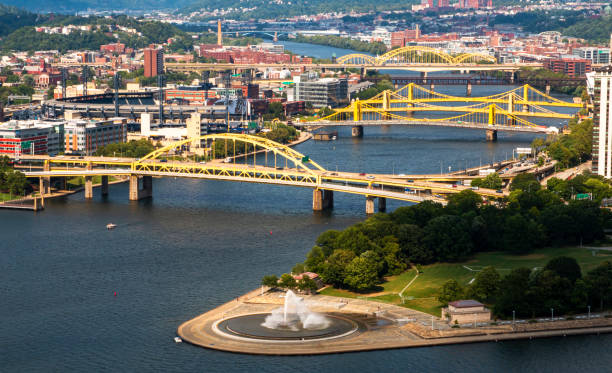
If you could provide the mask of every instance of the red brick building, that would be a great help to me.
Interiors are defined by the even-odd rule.
[[[154,77],[158,75],[163,73],[163,50],[161,49],[146,48],[144,51],[144,77]]]
[[[568,57],[570,58],[557,58],[546,60],[544,66],[548,69],[554,72],[564,73],[570,77],[578,77],[585,76],[586,73],[591,72],[591,60],[587,59]]]

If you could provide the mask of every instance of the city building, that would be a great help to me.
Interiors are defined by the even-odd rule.
[[[566,56],[559,58],[553,58],[549,59],[544,62],[544,67],[554,72],[563,73],[571,77],[578,77],[585,76],[585,74],[591,72],[591,67],[592,65],[591,60],[587,59],[580,58],[573,56]]]
[[[314,108],[329,107],[335,107],[348,104],[348,83],[346,79],[327,78],[311,80],[304,75],[294,77],[295,87],[295,101],[303,101],[312,104]]]
[[[592,172],[607,178],[612,178],[612,66],[608,68],[589,74],[587,81],[589,90],[592,94],[592,98],[594,105],[592,153]]]
[[[442,309],[442,317],[447,319],[450,324],[463,324],[472,323],[487,322],[491,320],[491,312],[480,302],[473,300],[458,300],[449,303],[447,307]]]
[[[65,121],[45,121],[33,120],[21,121],[13,120],[8,122],[0,124],[0,154],[11,154],[15,155],[26,154],[46,154],[55,155],[63,151],[63,147],[64,131]]]
[[[109,144],[126,142],[127,138],[127,126],[125,118],[110,118],[112,119],[101,121],[75,120],[67,121],[64,127],[65,137],[65,153],[76,153],[86,155],[91,155],[95,153],[98,148]]]
[[[592,64],[609,64],[611,60],[610,57],[610,48],[585,47],[580,47],[582,48],[577,48],[573,49],[572,53],[580,58],[587,59],[591,60]]]
[[[163,54],[163,50],[161,49],[146,48],[144,51],[144,77],[154,77],[158,75],[163,74],[164,67],[163,62],[164,59]]]

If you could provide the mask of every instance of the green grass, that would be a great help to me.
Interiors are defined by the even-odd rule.
[[[1,193],[0,191],[0,202],[3,202],[12,200],[23,197],[24,196],[19,195],[15,195],[8,193]]]
[[[612,252],[601,251],[594,255],[590,249],[571,247],[563,248],[547,248],[538,250],[534,253],[520,256],[499,252],[480,253],[467,261],[459,263],[440,263],[423,266],[418,277],[404,293],[404,304],[397,294],[415,277],[415,270],[411,269],[397,276],[390,277],[376,291],[369,294],[363,294],[332,288],[325,289],[321,293],[325,295],[354,298],[367,298],[371,300],[400,305],[420,311],[439,316],[441,312],[441,305],[436,298],[440,287],[449,279],[454,279],[465,287],[483,267],[494,266],[503,277],[513,269],[523,267],[532,269],[536,267],[543,267],[551,258],[559,256],[567,256],[575,258],[580,265],[584,274],[593,269],[600,263],[606,260],[612,260]]]

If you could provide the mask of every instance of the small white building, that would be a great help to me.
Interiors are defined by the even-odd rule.
[[[472,323],[487,322],[491,320],[491,312],[481,303],[475,300],[457,300],[448,304],[448,307],[442,309],[442,317],[447,319],[450,324],[463,324]]]

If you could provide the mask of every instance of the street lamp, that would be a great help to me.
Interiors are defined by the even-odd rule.
[[[592,306],[588,305],[588,319],[590,319],[590,313],[591,307]]]
[[[512,321],[513,325],[513,329],[514,328],[515,322],[515,310],[512,311],[513,323]]]
[[[554,321],[554,308],[551,308],[551,321]]]

